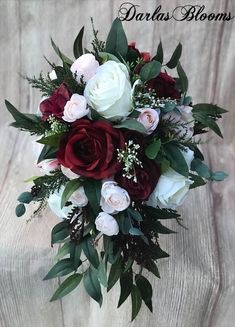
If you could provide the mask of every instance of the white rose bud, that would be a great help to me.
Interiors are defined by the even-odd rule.
[[[140,114],[137,120],[138,121],[144,126],[146,130],[146,134],[149,135],[155,130],[159,122],[159,113],[158,111],[151,108],[142,108],[144,109],[139,109],[137,110],[141,113]]]
[[[131,93],[131,84],[129,80],[129,74],[127,69],[125,65],[110,60],[106,62],[97,69],[96,73],[88,82],[85,87],[84,94],[86,98],[89,105],[95,110],[103,117],[113,121],[125,118],[130,114],[132,106]]]
[[[155,189],[148,199],[147,204],[154,207],[158,206],[166,208],[171,208],[173,209],[181,205],[185,199],[188,193],[190,185],[194,182],[186,177],[178,173],[171,168],[169,168],[165,173],[161,175]],[[186,161],[189,168],[194,157],[194,152],[189,149],[190,148],[185,147],[184,151],[181,151]]]
[[[95,220],[96,229],[104,234],[108,236],[117,235],[119,232],[119,227],[117,221],[110,215],[104,212],[100,212],[96,219]]]
[[[65,121],[69,122],[73,122],[85,116],[89,113],[89,109],[87,107],[87,102],[84,96],[77,94],[73,94],[70,99],[66,104],[64,108],[64,111],[62,119]]]
[[[87,205],[88,201],[88,199],[85,193],[84,188],[83,186],[82,186],[78,188],[72,195],[69,200],[76,205],[80,207],[83,207]]]
[[[128,192],[124,189],[118,186],[116,182],[111,181],[107,181],[103,183],[101,191],[101,200],[100,204],[103,211],[110,214],[114,214],[124,210],[129,207],[130,203],[130,198]]]
[[[59,163],[57,159],[46,159],[44,160],[37,164],[37,165],[41,172],[42,172],[47,175],[50,175],[51,172],[59,168],[60,167]]]
[[[60,167],[63,174],[70,179],[70,180],[79,178],[81,176],[79,175],[78,175],[68,168],[63,166],[62,164],[61,167]]]
[[[81,79],[82,77],[84,81],[87,82],[95,75],[96,71],[99,66],[99,62],[98,62],[93,54],[87,53],[89,54],[84,54],[77,59],[75,61],[72,65],[70,69],[75,77],[78,83],[82,82],[81,81]]]

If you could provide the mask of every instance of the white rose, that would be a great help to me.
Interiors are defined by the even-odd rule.
[[[96,74],[90,79],[85,87],[84,94],[86,98],[89,105],[100,114],[103,118],[109,119],[113,121],[117,120],[122,119],[130,114],[132,105],[131,94],[131,84],[129,80],[129,74],[127,69],[125,65],[112,61],[108,61],[97,68]]]
[[[161,207],[170,208],[175,208],[181,205],[185,199],[188,193],[190,185],[194,182],[193,181],[178,173],[171,168],[169,168],[165,173],[161,175],[157,184],[153,192],[150,196],[147,202],[148,205],[155,207],[158,205]],[[185,147],[184,151],[181,151],[187,163],[189,168],[194,157],[193,152],[189,148]]]
[[[155,130],[159,122],[159,113],[158,111],[151,108],[143,108],[137,110],[141,113],[140,114],[137,120],[144,126],[146,130],[146,134],[149,135]]]
[[[60,167],[63,174],[70,179],[70,180],[79,178],[81,176],[79,175],[78,175],[68,168],[63,166],[62,164],[61,167]]]
[[[108,236],[117,235],[119,232],[119,227],[117,221],[110,215],[104,212],[100,212],[96,219],[95,220],[96,229],[104,234]]]
[[[55,70],[53,69],[49,74],[49,78],[52,80],[56,80],[57,78],[57,76]]]
[[[95,75],[96,71],[99,66],[99,62],[98,62],[93,54],[87,53],[89,54],[84,54],[77,59],[75,61],[72,65],[70,69],[78,82],[79,83],[81,82],[81,78],[83,78],[84,81],[87,82]]]
[[[179,126],[174,128],[176,132],[177,132],[179,137],[184,137],[186,140],[192,138],[194,131],[194,120],[192,112],[192,107],[188,106],[182,106],[177,106],[176,108],[177,110],[172,111],[168,113],[163,116],[163,119],[168,119],[170,118],[175,123],[184,124],[184,126],[180,125]]]
[[[87,205],[88,201],[88,199],[85,193],[84,188],[83,186],[82,186],[78,188],[72,195],[69,200],[74,204],[80,207],[83,207]]]
[[[87,102],[84,96],[77,94],[73,94],[69,101],[68,100],[64,108],[64,111],[62,119],[65,121],[69,122],[73,122],[85,116],[89,113],[89,109],[87,107]]]
[[[114,214],[124,210],[130,205],[130,198],[128,192],[124,189],[118,186],[116,182],[110,181],[108,181],[103,183],[101,191],[101,200],[100,204],[103,211],[110,214]]]
[[[51,172],[59,168],[59,163],[57,159],[46,159],[44,160],[37,164],[37,165],[41,172],[42,172],[47,175],[50,175]]]
[[[64,206],[61,210],[61,200],[63,192],[65,187],[61,187],[60,191],[59,192],[55,192],[52,194],[50,196],[47,201],[50,208],[54,213],[54,214],[60,218],[67,218],[67,216],[71,211],[73,207],[73,204],[68,206]]]

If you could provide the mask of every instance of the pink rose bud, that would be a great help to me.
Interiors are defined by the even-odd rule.
[[[73,122],[85,116],[89,113],[89,109],[87,107],[87,102],[84,96],[77,94],[73,94],[70,100],[68,101],[67,102],[64,108],[64,111],[62,119],[65,121],[69,122]]]
[[[99,63],[98,62],[93,54],[88,53],[81,56],[77,59],[75,61],[72,65],[70,69],[75,77],[78,83],[82,82],[81,81],[81,77],[86,82],[94,76],[98,67],[99,67]]]
[[[140,111],[140,114],[137,120],[144,126],[146,130],[146,134],[149,135],[155,130],[158,124],[159,120],[159,112],[156,110],[149,108],[145,108],[137,110]]]
[[[59,163],[57,159],[46,159],[42,161],[37,165],[40,170],[47,175],[50,175],[51,172],[59,168]]]

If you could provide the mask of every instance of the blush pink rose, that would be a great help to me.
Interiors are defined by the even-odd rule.
[[[78,82],[79,83],[81,82],[81,78],[83,78],[84,82],[86,82],[92,78],[95,74],[97,69],[99,66],[99,62],[98,62],[93,54],[88,53],[81,56],[77,59],[75,61],[72,65],[70,69]]]
[[[46,159],[42,161],[37,165],[40,170],[47,175],[50,175],[51,172],[59,168],[60,166],[60,165],[57,159]]]
[[[159,112],[156,110],[149,108],[144,108],[142,109],[138,109],[139,112],[140,110],[140,114],[137,120],[144,126],[146,130],[146,134],[149,135],[155,130],[159,122]]]
[[[85,97],[81,95],[77,94],[73,94],[69,101],[68,100],[64,108],[64,112],[62,118],[64,121],[69,122],[73,122],[85,116],[89,113],[89,109],[87,107],[87,102]]]

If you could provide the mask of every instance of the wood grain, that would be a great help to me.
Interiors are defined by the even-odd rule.
[[[27,224],[24,219],[18,220],[13,216],[17,195],[27,187],[22,181],[36,173],[36,168],[31,167],[34,160],[30,137],[7,126],[11,119],[4,107],[2,99],[7,98],[23,111],[36,112],[39,100],[39,94],[30,88],[18,73],[32,75],[37,75],[41,70],[48,71],[49,67],[43,58],[44,54],[50,61],[59,62],[50,45],[49,39],[51,35],[63,52],[72,57],[72,43],[82,25],[86,27],[85,42],[87,47],[93,35],[88,17],[93,17],[103,39],[106,35],[122,1],[118,0],[0,0],[0,77],[0,88],[1,110],[0,131],[1,146],[0,159],[1,164],[0,177],[1,186],[0,193],[0,327],[78,327],[93,327],[97,325],[117,327],[131,326],[166,327],[233,327],[235,318],[235,240],[234,200],[235,156],[235,139],[234,134],[235,114],[233,109],[235,102],[235,37],[234,20],[227,22],[178,22],[171,20],[167,22],[124,22],[129,40],[136,41],[139,50],[155,52],[160,38],[163,42],[166,62],[179,41],[184,45],[182,59],[182,64],[188,74],[190,82],[190,93],[197,102],[214,102],[230,110],[221,125],[224,136],[224,141],[211,133],[205,140],[210,139],[210,145],[204,143],[203,150],[213,170],[226,170],[230,176],[225,182],[212,184],[191,193],[181,210],[187,230],[180,228],[177,224],[169,223],[179,232],[172,236],[162,236],[160,240],[163,248],[172,256],[159,262],[159,268],[162,278],[157,280],[149,276],[154,286],[154,313],[150,314],[144,306],[137,320],[130,324],[130,303],[124,303],[120,309],[116,309],[119,293],[119,287],[113,288],[105,297],[102,309],[86,295],[84,288],[80,287],[61,301],[49,304],[48,299],[58,284],[57,280],[43,282],[42,279],[52,264],[56,249],[50,248],[50,230],[57,220],[47,210],[42,218],[38,218]],[[234,0],[210,0],[206,2],[207,12],[235,11]],[[134,3],[139,4],[143,11],[153,12],[157,2],[150,0],[143,2],[139,0]],[[167,0],[162,3],[162,8],[166,11],[184,3],[180,0]],[[193,1],[193,4],[202,4],[204,1]]]

